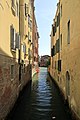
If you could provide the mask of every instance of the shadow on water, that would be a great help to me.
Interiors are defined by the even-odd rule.
[[[47,78],[47,82],[48,80],[51,88],[52,94],[52,110],[53,108],[52,117],[53,115],[52,119],[53,118],[56,120],[76,120],[76,119],[72,117],[72,115],[71,110],[70,110],[68,105],[66,104],[65,103],[64,98],[59,88],[55,82],[55,79],[54,81],[48,73]]]
[[[52,119],[59,120],[72,120],[69,114],[67,114],[66,110],[65,112],[65,107],[59,91],[55,85],[52,81],[50,77],[48,76],[47,72],[47,68],[40,68],[40,72],[33,77],[32,82],[31,82],[26,86],[28,87],[25,87],[23,91],[20,95],[13,109],[9,115],[7,120],[54,120]]]
[[[31,80],[27,85],[27,86],[24,87],[24,88],[21,92],[14,106],[14,107],[7,117],[6,120],[29,120],[24,118],[29,118],[30,102],[31,92],[31,82],[32,84]]]

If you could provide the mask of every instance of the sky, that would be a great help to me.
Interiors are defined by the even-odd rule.
[[[50,38],[51,28],[55,14],[56,12],[58,0],[35,0],[35,14],[38,28],[39,36],[40,36],[39,41],[39,53],[40,57],[42,55],[50,55]]]

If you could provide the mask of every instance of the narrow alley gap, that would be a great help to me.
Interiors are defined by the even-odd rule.
[[[7,118],[7,120],[53,120],[51,119],[60,120],[72,120],[71,116],[70,115],[65,109],[66,109],[64,104],[63,103],[62,97],[60,95],[58,90],[55,85],[49,77],[47,73],[47,68],[40,68],[40,70],[39,74],[36,74],[33,78],[32,82],[28,83],[28,84],[24,89],[22,93],[20,93],[20,95],[13,109],[10,113]]]

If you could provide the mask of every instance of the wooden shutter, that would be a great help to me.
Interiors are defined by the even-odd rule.
[[[20,49],[20,37],[19,33],[16,33],[16,48]]]
[[[14,47],[13,49],[15,50],[16,48],[16,31],[13,27],[13,32],[14,30],[13,34],[14,38],[13,37]]]
[[[13,49],[14,51],[15,47],[15,39],[14,41],[15,37],[15,32],[13,26],[11,24],[10,29],[10,33],[11,45],[11,49]]]
[[[16,48],[16,32],[12,25],[10,27],[10,33],[11,45],[11,49],[15,50]]]

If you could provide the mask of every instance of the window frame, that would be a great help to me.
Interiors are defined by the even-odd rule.
[[[70,44],[70,20],[68,20],[67,27],[67,44]]]
[[[11,64],[10,69],[10,71],[11,81],[15,80],[14,79],[14,74],[15,68],[14,64]],[[12,71],[12,67],[13,65],[13,69]]]

